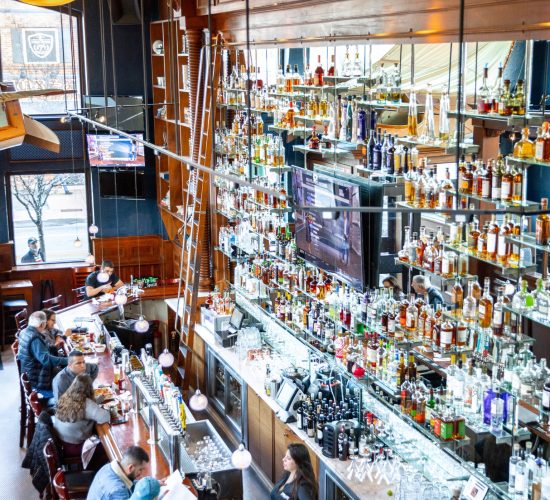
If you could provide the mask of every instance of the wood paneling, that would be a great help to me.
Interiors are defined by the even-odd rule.
[[[248,448],[257,464],[268,478],[273,482],[273,420],[274,416],[270,407],[248,386]]]
[[[14,265],[14,245],[12,241],[0,244],[0,272],[10,271]]]
[[[276,41],[280,45],[291,39],[294,46],[301,41],[311,44],[318,37],[331,37],[336,40],[354,39],[365,41],[369,38],[373,43],[406,42],[416,38],[418,42],[433,42],[458,41],[460,22],[460,1],[412,0],[408,2],[381,2],[374,0],[345,0],[312,2],[292,0],[252,0],[250,15],[250,41]],[[550,17],[550,3],[546,0],[509,0],[504,2],[497,0],[465,0],[464,31],[466,41],[485,40],[539,39],[550,39],[550,25],[547,21]],[[243,1],[235,0],[216,4],[212,10],[215,15],[215,29],[222,31],[229,41],[246,42],[246,23],[244,13],[245,6]],[[198,9],[199,14],[207,14],[207,4],[199,0]]]
[[[123,281],[129,281],[131,276],[157,276],[164,279],[173,277],[173,268],[172,259],[166,259],[167,254],[171,253],[171,243],[164,240],[158,235],[148,235],[144,236],[137,236],[105,238],[97,238],[93,240],[93,251],[98,263],[105,259],[113,261],[118,275]]]

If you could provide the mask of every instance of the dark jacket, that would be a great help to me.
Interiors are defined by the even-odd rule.
[[[287,499],[294,500],[318,500],[311,486],[303,480],[298,487],[296,497],[291,496],[294,485],[292,482],[285,485],[290,473],[285,473],[281,479],[275,484],[271,492],[270,497],[271,500],[283,500]]]
[[[39,493],[42,493],[49,484],[49,473],[47,463],[43,451],[44,447],[49,438],[54,439],[52,418],[53,410],[44,410],[38,418],[33,438],[22,463],[22,467],[29,469],[32,479],[32,483]]]
[[[430,286],[427,290],[428,297],[428,301],[429,305],[435,307],[439,304],[443,304],[444,300],[442,295],[440,291],[436,288],[432,286]]]
[[[21,372],[27,372],[32,389],[40,390],[51,391],[54,368],[58,366],[67,366],[68,358],[61,357],[52,355],[49,350],[49,346],[44,336],[35,327],[29,326],[21,333],[19,340],[19,345],[18,358],[21,363]]]
[[[43,253],[40,249],[37,253],[40,260],[37,261],[34,253],[29,248],[29,251],[21,258],[21,262],[22,264],[31,263],[38,263],[45,262],[45,258]]]

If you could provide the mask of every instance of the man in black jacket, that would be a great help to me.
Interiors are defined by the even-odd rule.
[[[38,240],[34,237],[30,237],[28,240],[29,251],[22,257],[21,262],[23,264],[28,264],[41,263],[45,262],[45,257],[42,251],[39,247]]]

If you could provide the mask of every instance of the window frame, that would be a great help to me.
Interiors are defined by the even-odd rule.
[[[50,7],[38,7],[58,14],[61,13],[76,19],[76,42],[77,44],[75,52],[79,60],[78,68],[79,82],[78,80],[79,98],[76,103],[79,109],[82,105],[82,98],[86,93],[87,86],[86,77],[86,62],[84,42],[84,19],[83,12],[75,9],[69,8],[69,5],[64,5],[56,8]],[[36,114],[28,114],[32,117],[37,120],[41,118],[60,118],[66,114],[57,112],[49,114],[42,113]],[[0,81],[4,81],[4,70],[2,62],[2,53],[0,48]],[[70,102],[69,97],[67,100],[67,109],[72,111],[72,106],[69,106]],[[69,60],[69,65],[73,62]],[[66,95],[71,97],[71,93]]]
[[[21,175],[65,174],[84,174],[84,180],[86,192],[86,230],[89,252],[93,254],[93,240],[88,231],[89,224],[92,224],[92,215],[91,211],[93,204],[91,189],[91,176],[89,168],[72,168],[69,166],[61,168],[52,167],[43,169],[37,169],[30,165],[27,168],[23,167],[15,169],[9,167],[4,174],[4,179],[6,191],[6,201],[8,217],[8,237],[13,243],[13,260],[15,267],[27,264],[21,264],[17,260],[15,245],[15,228],[14,226],[11,177]],[[84,260],[66,260],[62,261],[48,262],[40,264],[28,264],[29,266],[54,265],[62,266],[66,264],[83,264]]]

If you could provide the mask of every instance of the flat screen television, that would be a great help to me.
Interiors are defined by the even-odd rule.
[[[364,283],[364,268],[362,222],[362,213],[355,211],[311,211],[301,207],[315,206],[320,207],[361,207],[360,186],[328,175],[299,168],[293,168],[292,185],[295,207],[295,225],[296,243],[299,253],[304,259],[325,270],[338,274],[346,281],[356,288],[361,288]]]
[[[133,141],[127,137],[115,134],[87,134],[88,157],[91,166],[104,168],[109,167],[145,167],[145,157],[143,144],[137,141]],[[142,139],[144,134],[131,134],[138,138]]]
[[[111,168],[103,170],[99,170],[99,189],[101,198],[146,199],[145,169],[120,169]]]

